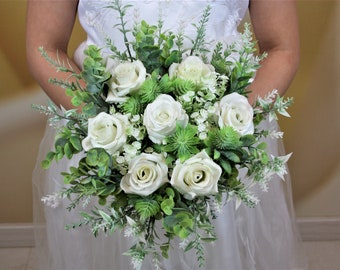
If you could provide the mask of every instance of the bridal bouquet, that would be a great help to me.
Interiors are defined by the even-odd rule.
[[[272,156],[268,154],[263,138],[283,136],[279,131],[260,129],[261,120],[276,118],[277,113],[288,115],[286,110],[293,100],[280,98],[275,90],[265,98],[259,98],[253,106],[247,101],[247,90],[264,56],[255,56],[255,46],[248,24],[238,41],[229,44],[217,43],[212,50],[205,41],[205,29],[209,20],[210,6],[205,9],[198,24],[194,25],[197,31],[190,49],[183,47],[185,37],[182,32],[176,34],[162,30],[162,20],[156,25],[150,25],[145,21],[135,22],[133,29],[126,29],[125,12],[130,6],[114,1],[108,8],[116,10],[121,22],[119,26],[126,46],[126,51],[119,51],[111,41],[107,41],[110,52],[104,59],[102,49],[92,45],[86,49],[82,72],[78,74],[66,65],[50,58],[41,47],[42,55],[60,71],[66,72],[76,80],[59,81],[51,78],[52,82],[65,88],[76,110],[61,110],[51,103],[47,106],[39,105],[37,109],[50,116],[50,122],[58,128],[54,150],[48,153],[42,165],[46,169],[51,163],[66,158],[71,159],[80,156],[79,163],[63,173],[65,188],[57,194],[52,194],[42,199],[49,205],[57,198],[70,198],[69,211],[79,205],[85,205],[95,197],[98,201],[89,211],[82,213],[82,220],[76,224],[71,224],[68,228],[89,225],[95,235],[102,231],[109,233],[122,229],[127,237],[134,237],[135,243],[125,254],[132,256],[132,263],[138,269],[146,255],[152,255],[156,268],[162,257],[167,258],[173,240],[176,236],[182,241],[180,245],[185,251],[195,249],[200,266],[205,264],[203,243],[216,240],[212,219],[217,218],[223,204],[231,200],[253,207],[258,201],[251,188],[258,184],[263,190],[267,190],[267,184],[274,173],[282,177],[286,173],[285,164],[290,156]],[[246,177],[238,177],[241,170],[246,172]],[[67,124],[57,125],[62,120]]]

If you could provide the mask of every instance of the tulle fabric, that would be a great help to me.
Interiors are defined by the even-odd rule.
[[[194,251],[185,253],[179,246],[179,241],[174,243],[170,253],[170,259],[162,261],[162,269],[171,270],[190,270],[194,269],[217,270],[282,270],[307,269],[301,247],[301,240],[296,226],[291,193],[291,183],[288,175],[284,181],[278,178],[271,181],[268,192],[256,191],[261,202],[253,209],[243,205],[236,209],[235,201],[230,201],[223,207],[222,212],[214,222],[218,240],[205,246],[207,259],[205,268],[199,268]],[[57,163],[53,163],[49,170],[43,170],[40,165],[46,154],[51,148],[54,142],[55,130],[48,125],[40,147],[36,168],[33,174],[34,208],[34,214],[36,249],[38,257],[38,268],[42,270],[128,270],[133,268],[129,257],[122,255],[133,244],[132,239],[125,237],[123,232],[118,231],[110,236],[102,234],[95,238],[88,227],[84,227],[72,230],[65,230],[65,226],[79,221],[81,211],[85,211],[96,204],[95,199],[85,207],[80,206],[70,213],[66,209],[69,203],[67,199],[62,200],[58,206],[54,208],[45,205],[41,202],[41,198],[59,191],[63,186],[61,172],[67,171],[70,166],[77,164],[79,156],[71,160],[63,159]],[[182,24],[190,26],[194,19],[192,14],[199,14],[209,3],[212,7],[211,13],[212,19],[208,27],[208,37],[212,40],[232,40],[238,37],[237,26],[245,13],[248,4],[248,0],[223,0],[213,1],[209,0],[191,1],[154,1],[147,0],[143,1],[129,1],[141,9],[142,18],[157,20],[159,7],[163,7],[163,13],[165,17],[165,28],[174,29],[178,22],[182,20]],[[108,32],[114,41],[118,34],[111,29],[115,22],[116,16],[102,11],[100,5],[107,5],[108,1],[86,0],[79,0],[79,18],[88,35],[87,41],[80,46],[76,53],[76,60],[80,66],[83,59],[83,49],[90,44],[102,45]],[[281,141],[271,140],[267,142],[270,150],[274,155],[284,155],[284,150]],[[142,267],[143,270],[153,270],[153,261],[147,257]],[[278,123],[265,121],[265,128]],[[118,48],[123,48],[123,44],[115,42]],[[134,13],[129,15],[132,21]],[[190,35],[190,28],[185,34]]]

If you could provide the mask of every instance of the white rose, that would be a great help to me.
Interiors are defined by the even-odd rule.
[[[183,163],[177,162],[177,163],[173,171],[170,183],[175,188],[184,195],[184,197],[190,200],[197,196],[217,194],[218,190],[218,182],[221,175],[222,171],[221,167],[212,160],[204,150],[187,160]]]
[[[127,137],[126,130],[129,124],[127,116],[119,114],[112,115],[102,112],[96,116],[88,120],[88,136],[82,140],[82,145],[84,150],[87,151],[93,148],[104,148],[108,153],[113,154],[121,149],[126,142]]]
[[[246,97],[237,93],[231,93],[231,94],[224,96],[216,105],[217,108],[218,122],[219,127],[230,126],[234,128],[241,135],[252,134],[254,133],[253,114],[253,108],[249,103]]]
[[[127,99],[127,95],[134,92],[140,88],[146,78],[146,70],[142,62],[138,60],[133,62],[118,62],[110,58],[107,60],[107,64],[106,68],[112,75],[110,82],[110,88],[106,100],[108,102],[123,102]]]
[[[125,193],[132,194],[136,194],[144,196],[150,195],[155,191],[161,186],[168,181],[167,172],[168,174],[168,168],[166,164],[165,157],[161,154],[155,154],[157,153],[150,154],[142,153],[141,155],[137,156],[130,162],[128,172],[122,179],[120,185],[122,189]]]
[[[171,78],[176,77],[181,78],[185,80],[189,80],[195,83],[202,83],[206,85],[210,84],[216,80],[215,76],[214,67],[211,65],[205,64],[202,59],[196,56],[190,56],[185,59],[179,64],[174,62],[169,68],[169,77]]]
[[[170,96],[165,94],[160,94],[152,103],[148,104],[144,112],[143,123],[147,130],[150,140],[156,143],[160,144],[165,137],[175,132],[176,126],[176,122],[183,126],[186,126],[188,122],[188,116],[182,107],[180,103],[176,101]]]

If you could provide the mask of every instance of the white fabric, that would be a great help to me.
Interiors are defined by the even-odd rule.
[[[215,229],[219,239],[213,244],[206,244],[207,263],[206,268],[199,268],[209,270],[283,270],[306,269],[304,258],[300,253],[299,245],[301,241],[296,227],[292,201],[290,181],[288,176],[285,182],[274,178],[269,187],[269,193],[260,193],[261,203],[253,210],[243,205],[236,210],[234,202],[227,203],[221,214],[215,222]],[[55,131],[48,126],[40,148],[37,165],[34,174],[33,184],[34,190],[34,218],[36,226],[36,247],[39,258],[39,269],[70,270],[124,270],[133,269],[129,257],[122,255],[131,245],[131,240],[123,236],[119,231],[112,236],[101,235],[95,238],[87,227],[69,231],[64,230],[65,225],[79,221],[79,211],[83,210],[80,206],[71,214],[64,209],[68,204],[68,200],[62,201],[58,208],[45,207],[41,202],[41,197],[59,190],[63,185],[60,173],[78,161],[76,157],[72,161],[64,160],[53,164],[50,170],[44,172],[40,167],[40,162],[52,145]],[[140,11],[139,17],[153,23],[157,22],[160,6],[165,20],[165,28],[171,29],[175,32],[179,27],[186,26],[185,33],[190,35],[192,29],[191,22],[197,22],[202,11],[208,3],[212,6],[211,17],[207,32],[208,36],[212,41],[221,40],[231,40],[238,37],[237,25],[246,12],[248,1],[238,0],[215,1],[211,0],[153,1],[129,1]],[[79,18],[88,35],[88,39],[77,51],[77,61],[81,64],[82,56],[82,49],[89,44],[103,45],[106,37],[103,33],[109,33],[110,37],[118,48],[123,49],[123,42],[118,40],[121,36],[114,27],[117,15],[104,7],[109,1],[87,0],[80,0],[79,7]],[[169,260],[164,261],[162,269],[173,270],[198,269],[194,253],[184,253],[175,242]],[[269,146],[273,154],[283,153],[281,142],[269,141]],[[143,264],[143,270],[152,269],[152,263],[148,257]],[[127,15],[132,24],[135,13],[130,11]]]

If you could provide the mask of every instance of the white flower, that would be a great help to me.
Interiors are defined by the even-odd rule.
[[[122,178],[120,186],[125,193],[132,194],[136,194],[144,196],[151,194],[155,191],[162,185],[168,181],[167,172],[168,174],[168,168],[165,161],[165,157],[163,155],[154,153],[152,154],[147,154],[143,153],[133,159],[132,159],[129,165],[129,169],[127,174]]]
[[[88,120],[88,136],[82,140],[82,145],[85,151],[87,151],[93,148],[104,148],[108,153],[113,154],[120,150],[125,143],[127,139],[126,130],[129,124],[127,115],[118,114],[112,115],[102,112],[96,116]]]
[[[222,169],[209,157],[207,153],[204,150],[199,153],[193,156],[187,160],[183,163],[177,162],[177,163],[173,171],[170,183],[173,186],[188,199],[192,199],[197,196],[206,195],[216,194],[218,190],[217,184],[222,173]]]
[[[216,77],[213,66],[204,63],[200,57],[194,56],[190,56],[185,59],[179,64],[174,62],[169,68],[169,78],[177,77],[185,80],[189,80],[195,83],[202,83],[205,85],[210,85],[215,83]]]
[[[127,99],[127,95],[134,92],[138,90],[145,80],[146,78],[146,70],[142,62],[138,60],[133,62],[118,62],[110,58],[109,57],[106,68],[112,75],[110,82],[110,88],[106,100],[108,102],[123,102]]]
[[[234,128],[240,135],[253,134],[254,130],[253,117],[253,108],[249,103],[246,97],[237,93],[232,93],[225,96],[216,104],[217,110],[216,114],[218,115],[218,123],[219,127],[230,126]]]
[[[177,123],[183,126],[186,126],[188,122],[188,116],[183,109],[180,103],[176,101],[169,95],[162,94],[157,97],[152,103],[148,104],[145,110],[144,114],[143,123],[147,130],[148,135],[151,141],[158,144],[162,143],[163,139],[167,136],[171,134],[175,131]]]
[[[138,149],[134,146],[129,144],[125,144],[123,148],[126,155],[132,157],[136,156],[138,151]]]
[[[199,133],[199,139],[201,140],[205,140],[207,137],[207,133],[206,132],[203,132]]]
[[[48,206],[52,208],[56,208],[60,205],[62,198],[60,194],[58,193],[52,193],[54,194],[47,195],[41,198],[41,201]]]

